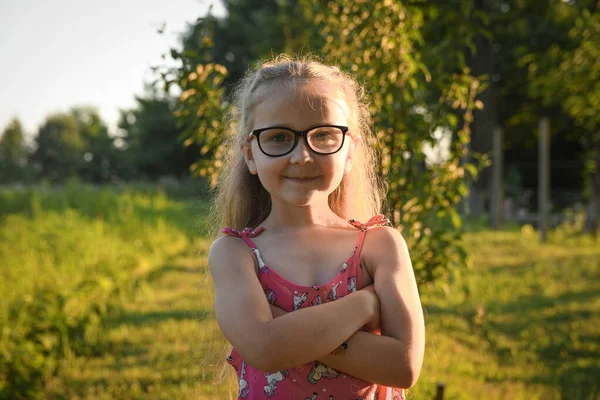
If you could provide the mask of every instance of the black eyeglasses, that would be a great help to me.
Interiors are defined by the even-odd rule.
[[[253,135],[257,138],[258,144],[261,151],[266,155],[272,157],[278,157],[286,155],[292,152],[297,145],[299,136],[304,137],[308,146],[314,153],[322,155],[329,155],[338,152],[343,146],[345,137],[349,129],[347,126],[330,125],[320,125],[305,131],[298,131],[285,127],[270,127],[253,130],[249,136],[249,141]]]

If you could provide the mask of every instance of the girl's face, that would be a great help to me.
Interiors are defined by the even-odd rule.
[[[264,188],[270,193],[273,206],[287,204],[297,206],[317,205],[323,207],[328,205],[328,197],[340,184],[344,174],[350,171],[355,144],[358,138],[353,137],[352,132],[348,132],[341,149],[336,153],[328,155],[315,154],[308,146],[305,139],[299,136],[297,145],[289,154],[278,157],[267,156],[259,149],[257,137],[253,137],[241,147],[247,165],[251,173],[257,174]],[[298,131],[304,131],[316,126],[325,124],[347,126],[349,121],[349,107],[341,94],[331,90],[318,95],[312,95],[310,91],[301,87],[295,90],[291,89],[278,90],[255,107],[251,130],[272,127],[286,127]]]

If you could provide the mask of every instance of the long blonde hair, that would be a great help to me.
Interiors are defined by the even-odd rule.
[[[233,92],[229,120],[229,134],[226,140],[226,151],[215,189],[216,194],[213,212],[214,228],[228,227],[238,229],[257,226],[268,216],[271,209],[270,195],[262,186],[257,176],[250,173],[241,153],[240,146],[247,140],[253,121],[253,110],[262,100],[280,85],[298,82],[317,81],[333,85],[341,90],[350,110],[348,123],[351,132],[360,136],[361,140],[356,147],[351,171],[344,176],[339,187],[329,195],[329,205],[334,213],[345,219],[365,220],[380,212],[384,195],[384,186],[377,175],[377,160],[373,143],[374,139],[371,128],[371,117],[365,98],[365,91],[357,81],[337,68],[328,66],[307,57],[300,59],[292,59],[286,55],[281,55],[271,60],[262,62],[257,68],[249,70]]]

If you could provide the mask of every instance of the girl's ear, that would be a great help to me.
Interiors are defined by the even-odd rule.
[[[350,140],[348,153],[346,158],[345,167],[344,173],[347,174],[351,172],[352,167],[355,153],[356,149],[360,143],[361,139],[360,136],[357,136],[349,135]]]
[[[240,145],[240,149],[244,158],[246,164],[250,173],[254,175],[258,174],[257,173],[256,163],[255,162],[252,151],[251,142],[247,140],[244,144]]]

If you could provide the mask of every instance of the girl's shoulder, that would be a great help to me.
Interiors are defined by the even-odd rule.
[[[237,231],[232,229],[227,228],[223,230],[224,235],[217,237],[212,243],[208,253],[208,261],[211,271],[215,268],[221,268],[224,266],[231,267],[247,265],[254,265],[252,254],[248,246],[251,242],[247,238],[251,236],[249,234],[252,230]],[[244,241],[238,239],[240,238],[244,239]],[[248,243],[244,243],[247,239]]]
[[[369,273],[373,276],[375,267],[384,263],[389,258],[391,254],[407,251],[407,245],[404,238],[398,229],[394,228],[386,218],[382,216],[375,216],[366,223],[364,228],[365,234],[362,250],[361,257],[365,264]]]

